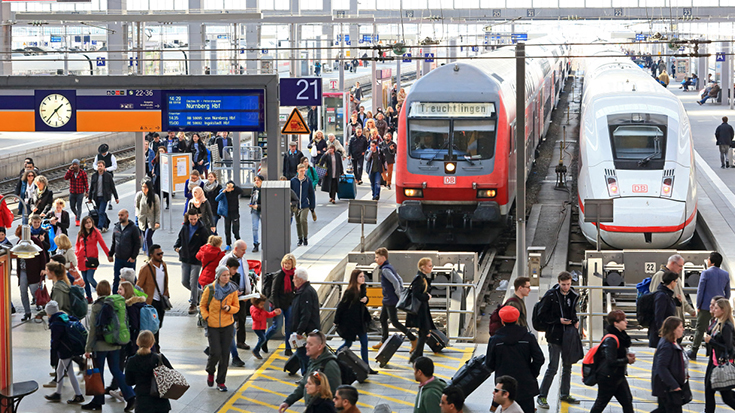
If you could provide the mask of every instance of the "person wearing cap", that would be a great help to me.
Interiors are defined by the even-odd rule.
[[[75,214],[75,222],[77,227],[80,226],[80,220],[83,214],[82,205],[89,186],[87,174],[80,166],[80,162],[78,159],[74,159],[71,164],[64,177],[65,180],[69,181],[70,189],[69,201],[72,212]]]
[[[709,88],[709,92],[704,96],[703,96],[702,100],[696,102],[701,106],[710,98],[717,98],[718,95],[721,90],[720,86],[718,85],[717,81],[712,81],[711,85]]]
[[[119,204],[119,198],[113,178],[111,174],[107,172],[104,161],[101,160],[96,163],[97,169],[97,173],[93,174],[91,178],[89,191],[87,196],[90,201],[94,200],[98,209],[98,216],[97,228],[106,233],[110,223],[105,210],[107,205],[111,200],[114,194],[115,202]]]
[[[97,155],[94,160],[94,165],[97,165],[99,161],[105,161],[105,170],[110,173],[110,175],[114,177],[114,173],[118,168],[117,161],[114,155],[109,152],[109,145],[104,143],[99,146]],[[112,210],[112,204],[107,205],[109,210]]]
[[[496,377],[507,375],[513,377],[518,383],[518,389],[515,400],[521,407],[524,413],[535,413],[534,398],[540,392],[537,379],[545,360],[543,353],[534,335],[525,328],[517,324],[520,313],[518,309],[512,306],[505,306],[500,309],[499,314],[503,325],[488,342],[485,364],[490,370],[495,372]]]
[[[56,378],[54,382],[55,392],[49,395],[44,395],[45,399],[51,402],[60,402],[63,388],[64,376],[68,376],[76,395],[66,403],[70,404],[76,404],[83,403],[85,400],[74,371],[72,360],[75,355],[70,349],[70,338],[67,333],[67,325],[72,320],[77,321],[64,312],[60,310],[57,301],[51,300],[45,305],[45,311],[49,318],[49,329],[51,333],[51,354],[52,360],[57,360],[56,365]]]
[[[259,251],[259,227],[261,216],[261,200],[260,195],[262,183],[265,179],[263,175],[257,175],[254,180],[254,186],[252,190],[251,197],[249,204],[251,215],[253,242],[253,251],[254,253]]]
[[[302,152],[299,149],[298,151],[296,142],[290,142],[288,151],[284,153],[283,168],[283,175],[289,180],[297,175],[297,169],[300,163],[300,161],[304,156]]]

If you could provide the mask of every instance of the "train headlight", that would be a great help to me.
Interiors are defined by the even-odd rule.
[[[674,177],[671,176],[663,177],[661,191],[661,196],[664,197],[670,198],[672,195],[673,189],[673,185]]]
[[[405,188],[404,190],[404,194],[406,197],[417,198],[422,198],[423,196],[423,190],[419,189]]]
[[[454,174],[456,171],[456,163],[454,162],[446,162],[444,166],[445,172],[445,173],[450,174]]]
[[[494,189],[480,189],[478,190],[477,191],[477,198],[494,198],[496,195],[496,190]]]
[[[610,197],[619,197],[620,195],[619,188],[616,177],[612,176],[607,176],[606,179],[607,183],[608,193]]]

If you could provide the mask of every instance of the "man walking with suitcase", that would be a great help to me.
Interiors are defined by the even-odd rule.
[[[377,351],[388,338],[388,319],[390,318],[391,324],[405,335],[411,342],[411,352],[414,351],[417,345],[417,337],[404,325],[398,319],[396,305],[397,305],[400,293],[403,289],[403,281],[394,268],[388,261],[389,252],[386,248],[382,247],[375,250],[375,261],[378,265],[380,269],[380,279],[383,297],[382,302],[383,306],[381,311],[380,320],[382,331],[382,337],[381,342],[372,347]]]

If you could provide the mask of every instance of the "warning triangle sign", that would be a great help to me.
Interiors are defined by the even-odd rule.
[[[307,125],[303,117],[298,109],[294,108],[287,120],[282,130],[282,134],[310,134],[310,130]]]

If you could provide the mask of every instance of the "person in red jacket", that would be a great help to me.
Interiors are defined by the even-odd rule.
[[[202,270],[198,280],[199,285],[203,288],[208,285],[213,283],[215,278],[215,271],[221,259],[225,256],[225,252],[221,250],[222,238],[211,234],[208,239],[207,243],[201,247],[195,257],[202,263]]]
[[[77,259],[77,267],[82,276],[85,283],[85,289],[88,303],[92,303],[91,286],[96,288],[97,284],[94,278],[95,271],[99,265],[98,243],[101,246],[105,256],[109,256],[109,250],[100,232],[95,226],[94,220],[89,215],[82,218],[81,227],[75,245],[75,251]],[[110,257],[109,261],[113,261]]]
[[[252,329],[258,338],[258,342],[252,351],[254,358],[261,360],[263,358],[259,353],[262,347],[266,342],[265,332],[267,327],[267,319],[281,314],[281,309],[277,308],[273,311],[266,311],[265,308],[266,297],[261,294],[260,296],[251,299],[251,303],[250,312],[252,320]]]

